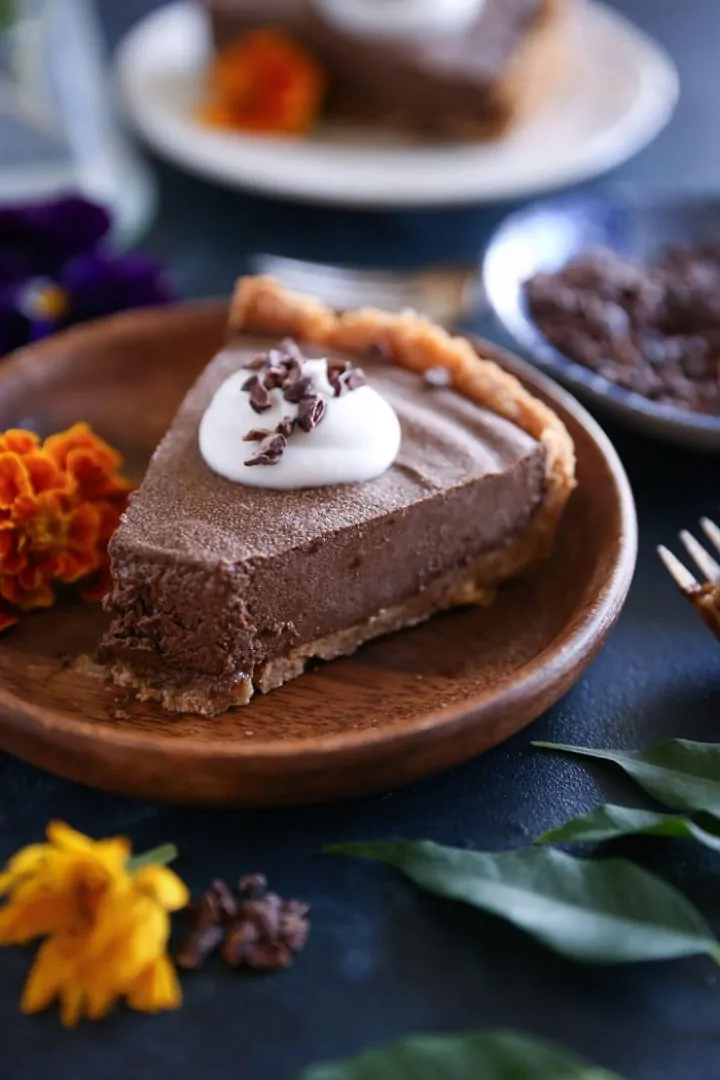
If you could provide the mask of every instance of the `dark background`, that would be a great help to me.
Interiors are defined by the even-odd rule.
[[[53,1012],[34,1019],[18,1017],[17,1004],[30,959],[26,949],[0,952],[0,1077],[15,1080],[61,1077],[245,1080],[293,1080],[302,1066],[409,1033],[507,1026],[556,1039],[631,1080],[718,1080],[720,1076],[720,990],[715,966],[707,958],[608,970],[576,966],[555,958],[500,921],[424,897],[388,871],[319,854],[325,842],[411,835],[494,850],[525,841],[602,799],[636,800],[634,789],[613,772],[542,755],[528,746],[531,737],[596,745],[638,747],[670,735],[715,740],[720,726],[720,658],[717,645],[665,578],[653,548],[705,513],[718,514],[718,459],[681,453],[610,430],[636,489],[642,545],[636,579],[620,625],[599,660],[576,688],[531,730],[469,765],[415,787],[341,806],[277,812],[205,811],[166,808],[98,794],[0,755],[0,860],[40,836],[48,819],[59,817],[96,836],[127,831],[140,851],[170,839],[182,849],[177,868],[196,892],[217,874],[231,879],[261,868],[279,890],[311,901],[315,925],[308,948],[291,971],[273,978],[244,977],[214,964],[184,980],[186,1006],[180,1012],[152,1019],[120,1010],[108,1021],[67,1034]],[[268,250],[301,256],[390,265],[415,264],[476,253],[505,207],[429,213],[355,214],[289,206],[211,187],[155,162],[161,180],[162,212],[145,246],[167,262],[183,295],[226,294],[251,251]],[[720,73],[717,66],[720,19],[719,0],[624,0],[619,6],[669,48],[680,66],[684,95],[673,123],[650,148],[599,185],[618,178],[651,189],[715,191],[720,185]],[[658,839],[625,849],[686,890],[720,930],[720,874],[716,855]],[[153,4],[145,0],[105,0],[100,4],[111,42]]]

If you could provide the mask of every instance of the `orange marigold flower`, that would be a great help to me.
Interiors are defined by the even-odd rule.
[[[242,36],[235,42],[218,53],[209,72],[207,101],[199,109],[199,118],[211,126],[251,132],[293,135],[306,133],[313,127],[320,113],[326,88],[326,79],[321,66],[307,50],[278,30],[261,29]]]
[[[5,432],[0,434],[0,451],[8,450],[18,453],[25,454],[36,448],[40,445],[40,440],[39,436],[32,432],[27,431],[23,429],[10,429]]]
[[[55,598],[54,584],[71,584],[85,578],[93,580],[92,591],[96,595],[100,581],[107,585],[107,544],[126,505],[131,483],[120,474],[121,456],[82,422],[64,432],[50,436],[43,443],[35,433],[13,429],[0,434],[0,631],[16,623],[20,612],[52,606]]]
[[[96,1020],[107,1014],[121,997],[133,1008],[147,1013],[180,1007],[182,997],[177,974],[166,953],[170,929],[169,913],[183,908],[190,898],[183,882],[162,864],[175,856],[174,848],[166,848],[133,861],[129,842],[123,837],[93,841],[60,822],[51,822],[47,830],[47,843],[33,844],[17,853],[0,876],[0,894],[8,898],[0,908],[0,945],[25,944],[44,937],[25,987],[21,1003],[22,1012],[33,1013],[46,1009],[56,998],[60,1000],[61,1020],[66,1027],[74,1027],[83,1015]]]

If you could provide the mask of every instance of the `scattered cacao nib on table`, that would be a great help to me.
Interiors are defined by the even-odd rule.
[[[195,970],[201,967],[209,957],[219,949],[225,962],[235,968],[246,967],[265,972],[280,971],[290,966],[294,954],[303,948],[309,935],[308,905],[298,900],[283,900],[277,894],[267,891],[267,881],[262,874],[251,874],[240,880],[236,894],[221,880],[215,880],[201,898],[185,910],[192,927],[175,955],[177,966],[185,970]]]
[[[567,357],[598,373],[619,386],[638,393],[650,399],[700,413],[720,415],[720,244],[667,249],[652,263],[642,264],[608,250],[592,251],[571,261],[559,272],[537,275],[524,284],[530,313],[547,340]]]

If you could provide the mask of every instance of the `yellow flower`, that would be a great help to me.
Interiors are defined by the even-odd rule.
[[[134,1009],[150,1013],[178,1007],[182,1000],[176,972],[166,952],[170,928],[169,913],[187,905],[188,889],[174,873],[161,865],[144,865],[142,869],[132,869],[130,843],[124,838],[94,841],[78,833],[62,823],[54,822],[47,829],[47,843],[31,845],[16,854],[0,877],[0,894],[8,897],[0,912],[0,945],[21,944],[44,937],[24,990],[21,1011],[32,1014],[47,1007],[59,997],[62,1023],[74,1027],[83,1015],[95,1020],[107,1014],[121,997]]]

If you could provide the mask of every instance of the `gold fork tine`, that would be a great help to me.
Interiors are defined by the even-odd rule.
[[[685,566],[669,549],[662,545],[657,548],[657,552],[668,572],[680,589],[687,594],[691,594],[700,589],[700,584],[693,575]]]
[[[700,523],[702,528],[706,536],[718,552],[720,552],[720,528],[717,524],[707,517],[702,517]]]
[[[689,531],[683,530],[680,534],[680,538],[687,551],[707,580],[716,584],[720,579],[720,565],[706,550]]]
[[[690,571],[673,553],[663,546],[657,547],[658,554],[667,570],[684,595],[692,604],[716,637],[720,639],[720,588],[719,582],[720,566],[688,531],[683,531],[680,535],[682,542],[702,572],[709,579],[704,582],[699,582]],[[715,543],[715,535],[720,539],[720,530],[707,519],[702,520],[703,529],[708,534],[707,524],[710,526],[711,539]]]

